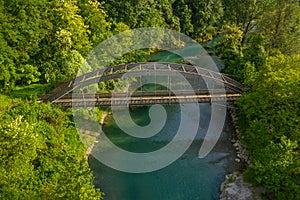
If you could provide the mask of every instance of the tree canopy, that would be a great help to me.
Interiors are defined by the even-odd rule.
[[[85,150],[80,140],[77,131],[70,118],[71,113],[65,112],[58,108],[54,108],[48,104],[28,103],[20,103],[0,113],[0,199],[57,199],[61,198],[66,199],[101,199],[102,195],[99,190],[94,188],[92,182],[93,178],[85,158]]]
[[[84,149],[76,133],[70,113],[66,110],[46,104],[36,104],[36,98],[31,98],[31,103],[21,102],[11,108],[11,96],[16,88],[44,84],[50,87],[75,77],[80,67],[93,48],[112,35],[134,28],[147,27],[161,27],[176,30],[189,36],[201,43],[207,44],[211,42],[210,53],[217,55],[225,65],[223,72],[244,84],[246,90],[236,104],[239,110],[239,124],[243,131],[243,142],[249,151],[253,165],[245,172],[250,181],[263,186],[269,191],[267,199],[300,199],[300,170],[299,151],[300,131],[299,127],[300,49],[300,8],[298,0],[127,0],[50,0],[0,0],[0,89],[5,107],[0,107],[0,198],[5,199],[31,198],[98,199],[102,196],[101,192],[93,187],[92,180],[84,155]],[[144,49],[130,52],[113,63],[115,64],[144,61],[157,49]],[[111,82],[101,87],[105,90],[112,90],[115,84]],[[119,48],[133,41],[121,40]]]

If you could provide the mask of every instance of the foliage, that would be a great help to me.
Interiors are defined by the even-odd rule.
[[[189,6],[185,4],[184,0],[176,0],[173,5],[174,14],[178,17],[180,21],[180,31],[185,34],[189,35],[193,33],[194,31],[194,27],[192,23],[192,11],[189,7]]]
[[[188,1],[191,8],[193,12],[192,21],[194,25],[194,32],[193,36],[197,41],[202,43],[210,40],[215,36],[216,36],[219,30],[221,24],[222,24],[220,20],[223,15],[223,8],[221,0],[213,0],[207,1],[205,0],[197,1],[191,0],[193,1]]]
[[[104,9],[103,3],[99,3],[98,1],[87,1],[85,0],[81,2],[80,1],[79,6],[81,10],[81,17],[82,15],[85,23],[85,24],[89,26],[89,31],[90,29],[89,35],[89,39],[93,46],[94,47],[96,46],[105,39],[109,36],[111,35],[111,27],[112,23],[107,21],[106,22],[107,15],[106,11]]]
[[[265,64],[257,71],[252,68],[253,77],[251,81],[252,85],[251,89],[239,99],[237,103],[240,108],[242,108],[244,119],[243,131],[244,135],[244,142],[249,150],[253,165],[249,170],[248,174],[255,182],[264,185],[273,195],[273,199],[299,199],[300,195],[299,180],[300,182],[300,157],[298,149],[298,145],[300,141],[300,123],[299,119],[300,107],[299,91],[300,85],[300,58],[298,55],[292,56],[285,56],[279,53],[276,56],[268,57]]]
[[[203,43],[213,39],[217,35],[220,28],[221,21],[220,21],[223,15],[223,8],[221,0],[212,0],[208,1],[204,0],[175,0],[173,4],[174,15],[179,17],[181,32],[187,34],[192,37],[199,42]]]
[[[291,0],[287,1],[277,0],[274,4],[274,8],[264,14],[257,26],[257,31],[262,32],[265,36],[267,41],[266,43],[266,47],[269,51],[273,51],[273,49],[279,50],[285,54],[293,54],[299,52],[300,46],[300,10],[299,1],[295,0]]]
[[[45,35],[46,22],[42,20],[43,11],[46,5],[44,1],[38,1],[34,0],[28,1],[22,1],[18,2],[14,0],[12,1],[5,1],[1,0],[0,3],[0,47],[1,52],[0,61],[0,89],[5,90],[14,87],[17,81],[21,81],[18,83],[27,83],[33,81],[37,81],[38,73],[34,68],[34,64],[27,65],[31,56],[33,56],[37,54],[39,50],[39,43]],[[23,75],[23,77],[17,76],[20,71]],[[25,77],[25,82],[20,80]]]
[[[163,0],[157,0],[159,1],[151,0],[130,0],[126,1],[110,0],[105,0],[105,7],[110,17],[117,22],[122,22],[126,24],[131,28],[148,27],[166,27],[170,26],[174,29],[178,29],[178,19],[173,16],[171,2],[173,1]]]
[[[76,0],[67,1],[59,0],[55,0],[50,3],[50,8],[49,13],[47,16],[52,24],[52,28],[48,32],[51,37],[49,36],[42,42],[45,43],[42,53],[44,56],[40,59],[40,69],[44,77],[44,81],[49,82],[65,81],[68,79],[73,78],[76,73],[74,73],[78,68],[77,62],[73,63],[69,60],[78,60],[79,57],[87,55],[91,48],[91,44],[89,40],[88,34],[89,34],[88,26],[84,24],[83,17],[79,14],[80,10],[76,4]]]
[[[1,172],[0,185],[0,199],[28,199],[32,198],[39,199],[97,199],[101,198],[101,193],[92,186],[92,177],[85,158],[83,146],[80,141],[76,130],[66,113],[57,108],[53,108],[47,104],[35,104],[22,103],[1,114],[0,133],[0,168]]]
[[[225,64],[225,72],[231,75],[237,80],[246,84],[248,84],[246,79],[249,79],[245,73],[250,72],[246,70],[248,70],[250,65],[254,66],[254,70],[256,70],[264,64],[267,57],[267,52],[265,48],[266,42],[265,37],[260,33],[250,33],[244,38],[242,30],[238,27],[234,25],[228,26],[228,25],[223,27],[221,34],[220,40],[217,44],[217,53]]]
[[[240,28],[243,33],[243,37],[244,37],[256,27],[256,25],[261,18],[267,12],[272,9],[274,2],[274,0],[234,0],[228,1],[224,0],[222,1],[224,8],[224,14],[223,19],[225,22],[225,24],[231,23]]]
[[[238,27],[234,25],[226,25],[222,27],[220,40],[217,44],[216,51],[217,55],[221,58],[225,65],[226,69],[226,73],[233,75],[235,79],[239,81],[243,80],[244,76],[244,63],[243,56],[242,47],[241,43],[243,38],[243,34],[239,27]]]
[[[38,67],[31,66],[33,65],[26,64],[16,71],[17,77],[17,84],[22,85],[28,85],[32,83],[35,83],[39,81],[39,76],[41,75],[37,68]]]
[[[12,90],[10,92],[6,92],[7,95],[8,93],[10,97],[19,98],[25,100],[36,100],[38,95],[46,94],[46,93],[50,92],[51,88],[49,85],[45,84],[31,84],[27,86],[17,86]]]
[[[300,42],[300,10],[299,1],[293,0],[130,0],[123,1],[115,0],[51,0],[0,0],[0,91],[15,97],[35,101],[36,94],[46,93],[50,86],[70,79],[85,72],[93,70],[91,66],[84,61],[89,52],[100,43],[111,36],[132,28],[149,27],[162,27],[177,30],[190,36],[199,42],[219,41],[216,46],[216,53],[225,64],[224,73],[245,84],[245,94],[236,102],[242,111],[240,117],[244,135],[244,142],[250,152],[253,165],[247,172],[253,181],[266,187],[271,194],[271,199],[299,199],[300,166],[299,157],[299,106],[300,60],[299,56]],[[96,199],[102,194],[92,187],[92,178],[84,158],[84,149],[80,142],[69,113],[48,105],[21,103],[21,99],[14,99],[0,95],[0,177],[0,198],[5,199],[31,198],[52,199],[62,198],[75,199]],[[113,65],[125,63],[146,61],[153,50],[143,49],[130,52],[114,61]],[[106,54],[101,55],[101,59],[110,63],[111,57],[138,40],[128,33],[129,37],[119,41],[119,45],[110,49]],[[110,81],[105,84],[101,83],[101,90],[113,90],[118,81]]]
[[[20,102],[20,99],[8,97],[8,96],[0,94],[0,113],[9,108]]]
[[[281,140],[276,143],[272,141],[255,156],[253,169],[251,169],[257,183],[262,184],[268,191],[273,193],[274,197],[278,199],[299,199],[300,195],[299,184],[298,185],[300,172],[299,169],[299,155],[296,151],[298,147],[297,142],[293,142],[282,135]]]

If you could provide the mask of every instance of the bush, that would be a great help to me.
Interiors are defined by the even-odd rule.
[[[102,193],[93,187],[92,176],[85,157],[85,150],[79,139],[76,128],[73,126],[73,122],[69,119],[68,114],[57,107],[53,107],[48,104],[39,104],[35,103],[31,104],[26,103],[22,103],[4,112],[1,113],[0,126],[0,199],[57,199],[61,198],[66,199],[101,199]]]

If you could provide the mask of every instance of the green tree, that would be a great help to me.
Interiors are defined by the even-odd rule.
[[[0,191],[1,189],[0,196],[1,199],[10,199],[31,198],[36,196],[36,192],[32,184],[39,184],[33,170],[35,168],[31,165],[31,161],[37,157],[37,148],[42,145],[38,135],[34,133],[34,126],[23,120],[21,116],[19,116],[14,119],[1,120],[0,127],[0,143],[1,147],[0,154],[0,177],[1,184]]]
[[[249,151],[253,165],[248,172],[248,176],[257,183],[266,187],[271,194],[273,199],[298,199],[300,196],[299,189],[300,173],[300,167],[298,146],[300,139],[300,127],[299,122],[300,102],[299,98],[300,94],[299,90],[300,86],[300,59],[299,55],[289,56],[285,56],[278,52],[277,55],[267,58],[265,64],[258,69],[249,68],[248,79],[252,79],[251,82],[252,86],[237,102],[238,106],[242,109],[240,124],[243,128],[244,142]]]
[[[233,0],[229,1],[223,0],[224,12],[224,18],[225,24],[233,24],[236,26],[240,27],[243,32],[243,37],[247,35],[249,32],[253,30],[258,22],[265,13],[272,9],[273,9],[274,4],[274,0]]]
[[[43,0],[41,1],[34,0],[26,1],[15,0],[9,1],[0,0],[0,30],[1,56],[0,61],[1,69],[0,87],[6,90],[13,87],[18,82],[24,84],[28,84],[29,82],[37,80],[38,72],[34,72],[27,66],[37,66],[38,61],[35,59],[40,52],[40,43],[47,34],[48,22],[44,19],[47,5],[47,2]],[[25,81],[19,80],[24,77],[18,76],[19,71],[29,79]],[[29,78],[29,77],[33,75],[33,77]],[[27,81],[31,78],[31,81]]]
[[[51,107],[51,105],[34,103],[33,104],[21,103],[13,108],[1,113],[0,128],[0,199],[7,199],[91,199],[95,200],[101,199],[101,194],[99,190],[94,188],[92,181],[92,176],[85,157],[85,149],[79,139],[76,129],[70,120],[67,113],[62,111],[58,108]]]
[[[242,45],[243,33],[240,29],[240,28],[234,25],[224,25],[221,31],[220,41],[219,41],[216,46],[217,52],[216,50],[217,55],[221,58],[225,65],[225,69],[226,73],[230,74],[237,80],[243,82],[244,76],[244,66],[245,62],[243,58]]]
[[[47,21],[48,20],[44,20],[46,10],[48,5],[47,1],[43,0],[35,0],[23,1],[19,0],[5,1],[1,0],[1,6],[5,7],[0,11],[4,16],[4,21],[1,20],[2,24],[0,29],[3,36],[9,46],[14,49],[18,52],[18,58],[15,62],[17,66],[28,63],[31,57],[33,57],[39,53],[40,48],[39,44],[42,39],[46,36],[49,25]]]
[[[43,59],[40,59],[40,70],[44,76],[44,80],[48,82],[53,81],[51,82],[64,81],[74,77],[68,76],[74,73],[64,74],[69,70],[74,71],[79,66],[70,66],[68,61],[72,55],[73,50],[79,52],[82,56],[86,56],[91,49],[91,44],[89,40],[89,33],[88,26],[84,24],[84,20],[80,14],[80,10],[76,4],[78,2],[75,0],[67,1],[59,0],[55,0],[50,3],[50,9],[47,16],[50,20],[52,24],[52,28],[49,32],[49,36],[42,41],[43,47],[43,51],[42,55]]]
[[[108,13],[108,16],[112,18],[112,21],[121,22],[125,23],[127,25],[131,28],[148,27],[168,27],[168,22],[170,27],[177,29],[179,28],[178,19],[172,15],[172,11],[171,2],[166,0],[161,0],[157,1],[153,0],[134,0],[124,1],[110,0],[106,0],[104,5]]]
[[[99,43],[111,35],[111,28],[112,22],[110,22],[106,21],[107,15],[106,11],[104,9],[103,3],[104,2],[100,3],[97,1],[93,0],[93,1],[88,0],[84,0],[78,4],[81,10],[81,16],[83,17],[85,24],[89,26],[89,40],[93,45],[93,47],[97,46]]]
[[[10,88],[14,86],[15,82],[15,72],[14,59],[16,59],[17,55],[17,54],[12,48],[8,46],[6,41],[2,38],[2,34],[0,34],[0,53],[1,51],[0,58],[0,91],[9,89]]]
[[[300,188],[298,182],[297,177],[300,173],[299,168],[300,167],[299,162],[299,153],[296,152],[298,146],[296,142],[290,140],[283,136],[280,141],[276,143],[272,141],[265,147],[256,155],[254,160],[254,164],[251,170],[255,177],[256,182],[263,185],[270,193],[271,199],[300,199]]]
[[[176,0],[173,5],[173,10],[175,15],[179,18],[180,24],[180,31],[185,34],[187,35],[191,35],[194,31],[194,27],[192,23],[192,12],[188,5],[186,4],[184,0]]]
[[[192,0],[188,0],[188,4],[192,10],[193,13],[192,18],[192,22],[194,26],[194,32],[193,36],[197,41],[201,42],[205,42],[210,40],[215,36],[217,35],[221,24],[220,20],[223,15],[223,8],[221,0],[212,0],[208,1],[204,0],[198,1]]]
[[[172,6],[176,0],[158,0],[157,3],[158,4],[157,9],[161,11],[161,16],[163,20],[166,24],[165,26],[170,29],[179,31],[180,29],[180,21],[179,17],[175,15],[175,11],[174,11]]]
[[[295,0],[284,1],[282,0],[276,0],[276,2],[273,10],[267,11],[257,25],[257,31],[262,33],[266,38],[267,42],[265,46],[269,51],[273,51],[273,49],[279,50],[285,54],[290,54],[299,53],[300,45],[300,10],[299,1]]]

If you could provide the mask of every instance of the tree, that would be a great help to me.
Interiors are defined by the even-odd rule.
[[[218,32],[221,22],[219,21],[223,15],[223,8],[221,0],[212,0],[208,1],[204,0],[198,1],[200,0],[185,0],[185,4],[187,4],[189,9],[192,11],[192,18],[191,16],[193,26],[194,28],[193,34],[191,36],[196,40],[199,42],[206,42],[210,40],[219,33]],[[184,1],[180,0],[182,5]]]
[[[270,193],[272,199],[300,199],[300,193],[298,181],[296,177],[300,175],[299,166],[299,153],[296,152],[297,146],[298,148],[297,142],[290,140],[283,136],[280,141],[276,143],[272,141],[264,148],[263,148],[259,154],[255,156],[254,164],[251,171],[255,176],[255,181],[260,184],[264,185],[264,186]]]
[[[265,13],[272,9],[272,8],[274,4],[274,0],[234,0],[228,1],[224,0],[222,1],[224,8],[224,16],[223,20],[225,21],[225,24],[233,24],[236,26],[240,27],[243,32],[243,37],[245,37],[249,32],[253,30],[258,22]]]
[[[225,69],[226,73],[230,74],[237,80],[243,82],[244,76],[244,66],[245,62],[243,58],[242,45],[243,33],[240,29],[240,28],[234,25],[225,25],[222,29],[220,35],[220,40],[217,44],[216,47],[217,51],[216,52],[217,54],[225,64]]]
[[[38,82],[39,80],[40,75],[41,75],[37,67],[27,64],[16,70],[17,84],[20,85],[29,85],[29,84]]]
[[[1,33],[0,36],[0,53],[1,51],[0,58],[0,91],[9,89],[10,88],[14,86],[15,82],[15,72],[14,59],[16,59],[17,55],[17,54],[13,49],[8,46],[6,41],[3,38]]]
[[[1,150],[0,153],[0,172],[1,176],[0,199],[9,199],[28,198],[36,196],[36,194],[30,182],[37,184],[38,182],[34,175],[33,171],[33,167],[31,164],[31,160],[37,158],[37,152],[36,150],[41,144],[38,138],[34,133],[34,127],[27,122],[22,120],[22,116],[19,116],[15,119],[1,120],[0,131],[1,136],[0,139]]]
[[[0,34],[1,52],[0,61],[1,65],[0,72],[1,70],[0,87],[6,90],[14,87],[17,82],[24,84],[28,84],[28,80],[24,81],[20,80],[25,76],[28,78],[34,74],[34,79],[32,76],[30,81],[37,81],[38,72],[33,72],[32,70],[28,70],[30,66],[36,66],[37,60],[35,58],[40,52],[40,42],[47,34],[48,22],[44,20],[47,3],[46,1],[39,1],[35,0],[25,1],[14,0],[10,1],[6,1],[0,0]],[[18,76],[18,72],[22,72],[23,76]]]
[[[101,199],[101,194],[99,190],[94,188],[92,181],[92,176],[85,157],[85,151],[73,123],[64,112],[57,108],[52,107],[48,104],[41,104],[35,103],[31,104],[25,103],[21,103],[13,108],[1,113],[0,124],[0,196],[1,199],[64,199],[91,199],[96,200]]]
[[[266,47],[269,51],[273,51],[273,49],[279,50],[285,54],[290,54],[299,53],[300,45],[300,9],[299,2],[296,0],[282,1],[284,0],[276,0],[276,2],[273,10],[267,11],[257,25],[257,31],[262,33],[267,39]]]
[[[93,45],[93,47],[97,46],[99,43],[108,37],[112,34],[111,31],[112,22],[110,22],[106,21],[107,15],[106,10],[105,12],[103,3],[104,2],[100,3],[97,1],[89,1],[85,0],[78,4],[81,10],[81,15],[83,18],[86,25],[88,25],[89,33],[89,40]]]
[[[192,12],[188,5],[186,5],[184,0],[176,0],[173,5],[173,10],[175,15],[179,18],[180,26],[180,31],[185,34],[187,35],[191,35],[194,31],[194,27],[192,23]]]
[[[267,188],[272,194],[272,199],[298,199],[300,196],[299,189],[300,173],[300,157],[298,149],[298,145],[300,140],[300,125],[298,116],[300,111],[299,89],[300,85],[300,75],[299,71],[300,67],[300,55],[286,56],[278,52],[276,55],[267,58],[265,64],[256,70],[252,70],[251,77],[252,88],[245,93],[237,102],[238,105],[242,110],[240,125],[243,129],[244,143],[249,151],[253,165],[247,173],[251,179]]]
[[[71,55],[68,55],[74,50],[78,52],[83,56],[86,56],[91,49],[91,45],[88,34],[89,34],[88,26],[84,24],[84,20],[80,14],[80,10],[76,4],[76,0],[67,1],[59,0],[53,0],[50,5],[50,9],[47,16],[50,20],[52,24],[52,28],[49,32],[49,36],[42,41],[43,48],[42,53],[42,58],[44,59],[39,59],[40,63],[40,70],[44,77],[43,77],[45,81],[50,82],[65,81],[73,77],[68,76],[63,73],[69,70],[73,71],[79,66],[70,66],[68,61]]]
[[[131,28],[148,27],[167,27],[168,22],[170,26],[176,29],[180,26],[177,23],[177,19],[172,16],[172,11],[170,2],[166,0],[161,0],[157,1],[153,0],[134,0],[124,1],[110,0],[106,0],[104,5],[108,13],[108,16],[112,18],[112,21],[121,22],[125,23],[127,25]]]

